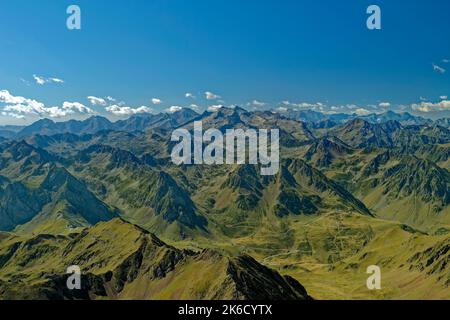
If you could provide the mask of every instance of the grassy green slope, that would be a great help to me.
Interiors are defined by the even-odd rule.
[[[177,249],[164,243],[153,235],[140,228],[118,219],[114,219],[77,233],[68,236],[40,235],[32,237],[7,236],[0,241],[0,296],[5,299],[23,298],[28,299],[217,299],[307,299],[308,295],[302,286],[290,277],[282,277],[277,273],[259,264],[249,256],[228,257],[212,251],[195,252]],[[65,269],[71,265],[78,265],[82,271],[82,291],[68,291],[65,286]]]

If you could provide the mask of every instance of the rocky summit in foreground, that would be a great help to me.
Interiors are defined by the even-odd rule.
[[[118,218],[108,222],[100,223],[79,233],[66,236],[46,235],[25,238],[5,233],[0,235],[0,296],[4,299],[193,299],[197,299],[304,300],[310,298],[301,284],[289,276],[282,276],[277,272],[263,266],[249,256],[228,257],[212,250],[197,251],[181,250],[166,244],[153,235]],[[78,265],[81,269],[82,290],[68,290],[66,284],[67,278],[66,269],[72,265]]]

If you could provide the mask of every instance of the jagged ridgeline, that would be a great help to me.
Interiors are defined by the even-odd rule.
[[[0,298],[114,298],[263,299],[346,298],[448,298],[448,240],[450,236],[450,133],[447,119],[434,121],[407,114],[387,113],[360,117],[341,114],[327,115],[311,111],[252,112],[236,107],[198,114],[188,109],[169,114],[141,114],[114,123],[100,116],[81,121],[55,122],[44,119],[26,127],[0,127]],[[192,130],[195,121],[201,121],[204,129],[280,129],[280,170],[274,176],[261,176],[260,165],[174,165],[171,161],[171,133],[178,128]],[[365,265],[382,265],[391,284],[381,294],[365,290]],[[64,290],[65,268],[73,264],[81,265],[88,280],[83,290],[77,293]],[[306,286],[307,293],[297,281]]]

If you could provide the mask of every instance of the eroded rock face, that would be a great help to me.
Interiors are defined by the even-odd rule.
[[[425,250],[416,254],[407,261],[411,263],[410,269],[417,269],[423,272],[426,272],[429,276],[433,275],[437,277],[438,281],[442,282],[446,287],[450,287],[450,237]]]
[[[263,300],[269,298],[277,300],[295,300],[300,298],[305,299],[309,299],[308,295],[304,287],[294,279],[288,276],[284,277],[275,271],[268,268],[260,264],[250,256],[244,255],[229,259],[227,271],[229,275],[233,280],[236,285],[237,300],[240,298],[254,300]]]

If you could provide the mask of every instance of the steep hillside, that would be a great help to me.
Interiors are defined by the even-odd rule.
[[[234,240],[232,244],[223,246],[237,251],[242,250],[250,254],[263,264],[286,275],[290,275],[304,284],[311,296],[318,299],[388,299],[449,299],[447,262],[450,257],[448,247],[449,231],[440,235],[429,235],[400,223],[381,220],[364,215],[341,212],[334,212],[319,216],[288,217],[282,225],[274,223],[249,237]],[[368,290],[366,284],[368,276],[367,268],[372,265],[380,266],[382,274],[381,290]]]
[[[118,216],[118,210],[112,208],[99,199],[88,189],[86,185],[74,177],[64,168],[54,166],[49,168],[47,175],[36,191],[37,192],[47,197],[48,201],[41,209],[39,214],[35,215],[31,221],[23,225],[18,225],[16,229],[22,233],[35,232],[66,232],[76,228],[90,226],[102,221],[108,221]]]
[[[236,166],[206,182],[194,193],[193,200],[211,223],[208,225],[214,234],[225,235],[229,237],[238,237],[252,234],[267,224],[267,220],[278,220],[288,216],[319,215],[335,208],[370,215],[370,211],[363,204],[344,188],[303,161],[290,159],[282,162],[280,171],[277,175],[272,177],[259,175],[259,167],[251,165]],[[192,173],[187,170],[188,180]]]
[[[347,144],[353,147],[359,148],[376,147],[391,147],[393,144],[390,133],[387,129],[393,129],[389,126],[370,123],[361,119],[356,119],[350,121],[344,125],[333,129],[330,133],[330,135],[334,135]]]
[[[7,231],[13,230],[16,226],[24,224],[30,221],[34,217],[40,213],[44,205],[50,201],[49,196],[40,190],[31,190],[19,182],[10,182],[9,179],[1,177],[2,181],[2,184],[0,188],[0,230]]]
[[[331,165],[335,160],[349,155],[353,151],[350,147],[338,139],[333,139],[323,138],[313,142],[311,146],[305,155],[306,160],[311,161],[314,166],[319,168],[322,167],[327,167]]]
[[[32,238],[11,237],[0,241],[0,297],[7,299],[105,299],[207,299],[298,300],[309,299],[305,290],[297,281],[290,277],[284,277],[258,263],[249,256],[228,257],[209,250],[198,253],[177,249],[164,243],[155,236],[118,219],[103,223],[80,233],[67,236],[58,236],[42,235]],[[82,291],[69,291],[65,285],[65,271],[67,267],[76,264],[82,269]],[[9,281],[16,278],[14,285]]]
[[[107,202],[121,209],[122,213],[133,221],[154,230],[163,230],[174,223],[184,230],[183,226],[192,229],[204,229],[207,223],[205,219],[196,213],[196,208],[189,195],[167,172],[153,167],[149,163],[149,156],[138,158],[131,152],[107,146],[93,145],[79,153],[72,165],[73,173],[85,180],[97,194]],[[177,232],[183,234],[182,229]]]
[[[408,262],[411,263],[410,270],[416,269],[427,274],[431,276],[435,275],[437,276],[437,280],[447,287],[450,287],[450,266],[449,262],[450,258],[450,237],[435,244],[416,254],[409,259]]]
[[[342,210],[344,209],[370,215],[370,211],[365,206],[365,205],[344,188],[332,180],[328,178],[318,170],[310,166],[305,162],[301,160],[287,160],[285,165],[282,169],[281,178],[282,194],[290,190],[291,197],[287,196],[285,200],[285,209],[287,204],[293,205],[302,203],[301,198],[297,197],[302,194],[311,196],[307,202],[311,214],[319,209],[325,211],[334,208],[334,210]]]
[[[441,168],[431,161],[409,156],[400,158],[393,156],[389,153],[383,153],[376,157],[367,165],[358,181],[360,187],[358,192],[363,198],[364,203],[381,217],[394,220],[398,220],[419,227],[433,226],[436,222],[450,223],[450,213],[449,209],[450,199],[450,174],[448,170]]]
[[[37,149],[22,141],[18,143],[11,143],[0,155],[1,171],[0,198],[0,230],[10,231],[16,228],[22,232],[36,232],[43,231],[64,232],[71,228],[90,226],[100,221],[107,221],[117,216],[117,212],[97,198],[86,185],[74,177],[64,168],[57,164],[56,158],[42,149]]]

